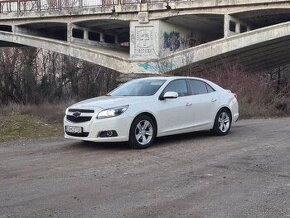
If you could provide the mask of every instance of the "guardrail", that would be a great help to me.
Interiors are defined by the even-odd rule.
[[[167,2],[164,0],[4,0],[0,1],[0,13],[20,12],[35,11],[58,10],[66,9],[71,8],[81,8],[98,7],[102,7],[115,5],[134,4],[140,3],[161,2]]]

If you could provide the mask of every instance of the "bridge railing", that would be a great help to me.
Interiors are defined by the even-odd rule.
[[[168,0],[0,0],[0,13],[18,12],[31,11],[35,11],[56,10],[60,10],[70,8],[79,8],[86,7],[84,8],[95,7],[102,7],[123,4],[149,3],[154,2],[165,2]],[[172,0],[175,1],[177,0]]]

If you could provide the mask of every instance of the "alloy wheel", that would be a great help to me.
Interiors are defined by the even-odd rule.
[[[136,125],[135,132],[135,137],[138,142],[142,145],[146,145],[147,144],[152,140],[153,134],[153,127],[151,123],[147,120],[142,120]]]
[[[223,112],[222,112],[219,117],[218,120],[218,126],[220,131],[224,133],[227,132],[230,127],[230,118],[228,114],[229,113]]]

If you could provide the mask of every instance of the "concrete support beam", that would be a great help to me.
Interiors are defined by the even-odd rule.
[[[51,39],[45,39],[34,36],[19,33],[3,32],[0,31],[0,35],[1,41],[5,41],[9,43],[14,43],[29,46],[40,48],[60,53],[69,56],[77,58],[97,64],[123,73],[128,73],[128,69],[132,69],[132,65],[130,61],[128,61],[128,55],[123,52],[117,52],[113,50],[106,49],[97,49],[91,48],[87,46],[75,45],[77,44]]]

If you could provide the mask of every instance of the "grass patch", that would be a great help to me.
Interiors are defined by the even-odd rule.
[[[0,126],[0,143],[19,139],[23,139],[41,137],[45,137],[62,136],[63,134],[62,120],[64,112],[66,105],[44,105],[40,106],[32,105],[27,106],[19,105],[10,105],[5,107],[1,108],[0,113],[0,117],[1,121]]]

